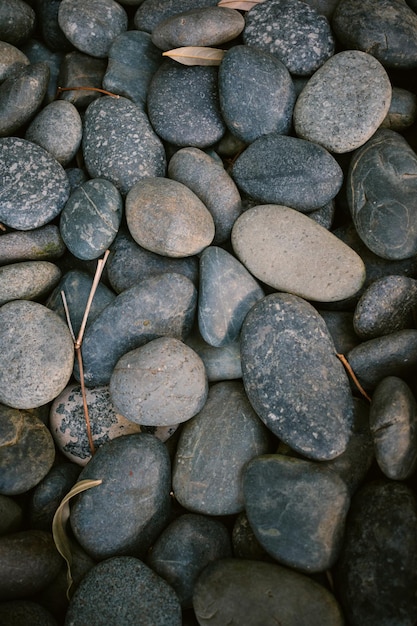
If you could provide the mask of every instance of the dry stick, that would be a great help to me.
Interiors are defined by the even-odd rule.
[[[0,224],[0,230],[6,231],[6,227],[1,223]]]
[[[100,88],[87,86],[76,86],[72,87],[57,87],[57,92],[56,97],[58,97],[59,96],[61,92],[67,91],[71,91],[75,90],[76,91],[81,90],[92,91],[96,91],[113,97],[117,98],[121,97],[119,95]]]
[[[371,399],[361,385],[358,380],[352,368],[344,355],[336,353],[336,355],[340,360],[346,369],[348,373],[351,377],[353,381],[362,395],[371,403]]]

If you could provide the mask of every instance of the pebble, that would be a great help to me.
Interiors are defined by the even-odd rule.
[[[17,600],[13,601],[8,601],[0,603],[0,619],[3,626],[16,626],[19,624],[30,624],[30,626],[57,626],[57,623],[54,617],[49,611],[39,604],[35,602],[27,600]]]
[[[59,258],[63,255],[66,249],[56,225],[50,224],[39,228],[28,231],[14,231],[3,234],[0,239],[0,265],[12,263],[19,261],[30,260],[43,260]]]
[[[275,133],[269,133],[252,142],[236,160],[232,170],[232,176],[239,189],[259,203],[284,205],[306,213],[321,207],[334,198],[340,189],[343,181],[343,173],[335,158],[324,148],[314,143],[295,137],[290,137]]]
[[[68,164],[75,156],[81,143],[82,135],[82,123],[80,115],[75,106],[69,102],[59,100],[50,103],[40,111],[32,121],[26,131],[24,138],[39,145],[49,152],[56,160],[64,166]]]
[[[123,203],[121,195],[117,188],[108,180],[101,178],[95,178],[87,181],[73,190],[60,215],[60,230],[62,238],[68,249],[73,255],[82,260],[93,260],[101,256],[110,246],[117,234],[122,219]]]
[[[331,311],[320,309],[319,312],[325,323],[334,343],[337,353],[344,354],[360,343],[360,340],[354,329],[353,322],[353,312],[347,311]]]
[[[393,86],[392,91],[392,97],[390,107],[386,117],[382,123],[381,127],[390,129],[399,132],[401,132],[413,125],[417,118],[417,95],[408,90]]]
[[[324,228],[299,211],[283,206],[270,204],[256,206],[243,213],[235,222],[231,239],[234,253],[247,269],[258,279],[277,290],[296,294],[308,300],[315,300],[323,302],[333,302],[353,296],[361,287],[365,279],[365,267],[359,255]]]
[[[363,147],[354,154],[350,163],[347,179],[347,198],[353,222],[359,235],[369,249],[382,258],[397,260],[405,259],[417,254],[417,229],[414,225],[414,206],[411,199],[417,187],[416,179],[417,171],[417,156],[402,135],[388,129],[380,129]]]
[[[116,186],[122,194],[126,194],[139,180],[149,177],[164,176],[166,164],[165,151],[161,141],[155,133],[150,124],[147,115],[136,105],[126,98],[115,98],[111,96],[105,96],[96,100],[89,105],[85,114],[82,145],[86,168],[91,178],[105,178]]]
[[[107,57],[112,42],[120,33],[127,30],[128,22],[127,14],[121,5],[113,0],[89,0],[88,4],[80,0],[61,0],[58,12],[58,23],[67,38],[78,50],[94,57],[102,58]]]
[[[17,532],[21,528],[23,517],[23,509],[11,496],[7,496],[3,494],[0,494],[0,535],[5,535]]]
[[[35,26],[36,15],[34,9],[27,3],[20,0],[3,0],[0,9],[0,40],[15,45],[19,45],[30,36]]]
[[[54,264],[47,261],[28,261],[6,265],[0,267],[0,306],[12,300],[39,300],[48,295],[51,290],[56,286],[61,276],[61,270]]]
[[[218,0],[143,0],[137,10],[134,17],[134,25],[137,30],[141,30],[152,33],[158,24],[164,20],[172,16],[194,9],[218,5]]]
[[[58,19],[60,0],[37,0],[36,8],[38,19],[38,27],[40,30],[42,35],[42,39],[50,50],[54,51],[65,52],[71,51],[73,47],[70,41],[67,39],[59,25]]]
[[[221,115],[217,85],[218,68],[208,66],[196,66],[188,67],[181,65],[167,58],[161,65],[153,77],[149,87],[147,105],[150,122],[160,138],[165,141],[180,147],[192,147],[205,148],[211,146],[221,139],[225,131],[225,125]]]
[[[224,249],[214,246],[210,246],[203,251],[200,257],[200,274],[198,312],[198,324],[201,335],[206,342],[215,347],[221,347],[238,340],[243,321],[252,306],[265,295],[261,286],[238,260]]]
[[[204,364],[209,383],[237,379],[242,377],[240,354],[240,340],[238,339],[221,347],[215,347],[205,342],[198,331],[189,335],[185,341],[200,357]]]
[[[413,624],[417,614],[417,601],[415,596],[417,563],[417,550],[415,528],[417,523],[415,495],[405,484],[386,480],[369,483],[362,487],[353,498],[347,522],[343,547],[335,572],[335,592],[339,598],[348,623],[357,626],[368,626],[389,620],[390,624]]]
[[[35,39],[30,39],[21,47],[24,53],[32,64],[39,63],[43,63],[47,65],[49,69],[49,79],[45,96],[42,104],[44,105],[50,103],[56,99],[58,84],[58,79],[60,71],[61,62],[63,61],[63,52],[52,52],[49,48],[39,41]]]
[[[283,63],[292,74],[299,75],[311,75],[329,58],[334,54],[335,42],[328,20],[317,12],[314,8],[298,0],[271,0],[264,5],[256,4],[248,13],[246,17],[246,24],[243,34],[243,40],[246,45],[255,47],[274,55]]]
[[[183,426],[173,464],[173,488],[175,496],[179,503],[189,511],[209,515],[231,515],[241,512],[244,507],[244,499],[242,487],[242,477],[246,463],[253,458],[270,451],[270,434],[257,416],[247,398],[241,381],[222,381],[210,387],[207,401],[199,414]]]
[[[65,621],[65,626],[100,626],[104,623],[110,625],[136,626],[139,618],[144,626],[181,626],[182,622],[180,603],[172,587],[140,560],[130,556],[117,556],[100,563],[93,568],[81,582],[70,602]],[[114,584],[118,580],[122,584]]]
[[[387,478],[394,480],[404,480],[410,477],[416,469],[417,463],[417,404],[410,387],[400,378],[391,376],[381,380],[374,391],[372,398],[370,412],[370,428],[375,449],[375,456],[380,468]]]
[[[356,334],[363,340],[371,339],[407,328],[414,328],[413,312],[417,304],[417,281],[410,277],[398,275],[389,275],[373,281],[359,299],[354,312],[353,323]]]
[[[0,402],[15,408],[24,409],[39,407],[54,399],[65,387],[72,373],[74,357],[74,344],[67,326],[57,315],[42,304],[32,301],[17,300],[4,304],[0,309],[0,344],[2,348],[0,355]]]
[[[350,503],[350,498],[346,483],[334,473],[312,462],[276,454],[260,456],[247,464],[243,478],[243,490],[245,501],[245,509],[251,526],[258,540],[264,549],[280,563],[306,573],[321,572],[333,566],[341,549],[345,522]]]
[[[323,320],[309,302],[290,294],[276,293],[267,296],[253,306],[244,321],[241,336],[241,351],[243,382],[250,402],[258,415],[271,431],[294,450],[309,458],[317,460],[330,460],[345,451],[351,433],[353,416],[353,404],[347,376],[342,365],[335,355],[334,344]]]
[[[245,19],[239,11],[223,7],[214,6],[189,10],[170,17],[159,23],[152,31],[152,42],[162,50],[168,50],[185,46],[206,46],[217,47],[238,37],[245,27]]]
[[[254,626],[272,626],[279,623],[291,626],[302,624],[311,624],[312,615],[319,616],[321,626],[343,626],[344,620],[340,606],[331,592],[310,577],[275,563],[268,563],[237,558],[219,560],[207,566],[199,577],[194,591],[193,604],[199,625],[223,626],[228,623],[247,624]]]
[[[354,50],[346,50],[332,56],[309,80],[299,96],[295,105],[293,118],[295,133],[299,137],[321,145],[331,152],[344,153],[352,151],[363,145],[376,131],[387,115],[391,103],[392,89],[389,78],[383,66],[374,56],[365,52]]]
[[[65,55],[60,65],[59,77],[60,85],[65,91],[60,92],[59,99],[71,102],[79,109],[84,109],[101,95],[97,91],[91,90],[74,90],[68,88],[77,87],[90,86],[96,89],[102,87],[102,82],[106,71],[107,65],[106,59],[99,59],[78,51],[72,51]]]
[[[36,486],[46,475],[51,468],[55,458],[55,449],[50,431],[41,420],[27,411],[16,409],[0,404],[0,464],[1,468],[0,493],[4,495],[12,496],[24,493]]]
[[[274,56],[255,47],[243,45],[235,45],[227,51],[220,65],[219,72],[219,92],[221,112],[228,129],[237,137],[246,143],[250,143],[263,135],[274,132],[282,134],[289,134],[292,126],[292,115],[295,102],[295,88],[290,74],[284,63]]]
[[[180,149],[171,157],[168,166],[168,177],[187,186],[204,204],[212,216],[215,227],[215,234],[212,242],[213,246],[222,243],[229,239],[233,224],[242,211],[242,206],[240,194],[233,180],[221,163],[199,148],[188,147]]]
[[[6,137],[0,139],[0,214],[0,221],[11,228],[19,230],[31,230],[42,226],[53,220],[61,211],[69,196],[69,183],[64,169],[49,153],[42,148],[24,139],[16,137]]]
[[[371,54],[387,68],[417,68],[417,17],[414,11],[403,0],[363,0],[359,7],[355,0],[341,0],[333,14],[332,21],[332,27],[336,36],[344,47],[363,51]]]
[[[243,559],[248,559],[256,561],[266,561],[271,562],[272,560],[259,543],[249,523],[246,513],[242,512],[237,517],[232,532],[232,537],[233,553],[236,558]]]
[[[167,581],[175,591],[183,608],[191,608],[193,592],[198,577],[201,572],[210,562],[225,558],[231,557],[232,553],[229,533],[225,525],[217,520],[201,515],[186,513],[174,520],[160,535],[151,550],[147,563],[157,574]]]
[[[170,459],[165,445],[151,434],[139,433],[116,438],[102,445],[79,475],[79,480],[92,479],[101,479],[103,483],[81,493],[72,507],[70,521],[75,537],[85,551],[97,561],[123,555],[142,556],[167,524],[170,511]],[[106,533],[101,532],[105,521]],[[121,512],[123,521],[121,525]]]
[[[0,41],[0,80],[1,82],[12,75],[17,74],[26,66],[30,64],[30,62],[26,55],[17,47],[4,41]]]
[[[126,198],[125,210],[127,226],[133,238],[140,246],[157,254],[175,258],[191,256],[199,253],[212,242],[215,232],[214,221],[208,209],[193,191],[181,183],[167,178],[157,177],[139,181],[130,190]]]

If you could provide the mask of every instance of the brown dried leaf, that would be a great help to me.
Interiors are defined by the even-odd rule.
[[[182,47],[163,52],[163,56],[166,56],[182,64],[189,66],[199,65],[208,66],[218,66],[222,60],[225,53],[224,50],[209,47],[187,46],[186,47]]]
[[[264,2],[266,0],[221,0],[218,2],[218,6],[228,8],[245,11],[248,11],[256,5]]]

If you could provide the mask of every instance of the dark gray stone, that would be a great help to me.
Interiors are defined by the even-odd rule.
[[[199,331],[207,343],[216,347],[220,347],[236,341],[239,336],[243,321],[252,306],[265,295],[260,285],[239,261],[227,251],[215,246],[210,246],[204,250],[200,257],[200,272],[198,316]]]
[[[0,306],[12,300],[40,300],[49,294],[59,281],[61,274],[60,269],[54,264],[47,261],[27,261],[8,265],[0,266]]]
[[[106,266],[109,282],[116,293],[120,293],[149,277],[168,272],[180,273],[187,277],[196,285],[198,280],[198,258],[195,256],[179,258],[175,258],[158,255],[138,245],[127,232],[120,230],[111,248],[111,252]]]
[[[241,512],[244,506],[242,486],[242,478],[245,465],[251,459],[270,450],[270,435],[249,404],[241,382],[224,381],[216,384],[210,388],[207,401],[200,413],[182,428],[173,467],[173,488],[177,501],[189,511],[210,515],[229,515]]]
[[[330,230],[333,223],[334,218],[335,214],[335,203],[334,198],[322,207],[313,211],[308,214],[309,217],[328,230]]]
[[[417,68],[417,17],[413,10],[402,0],[364,0],[359,4],[354,0],[341,0],[333,14],[332,21],[332,27],[337,38],[345,48],[355,49],[370,53],[386,67],[395,68]]]
[[[201,148],[205,148],[214,144],[221,139],[225,130],[225,125],[220,112],[217,84],[218,69],[216,67],[202,66],[186,67],[168,59],[161,64],[154,76],[149,87],[147,105],[150,120],[157,134],[165,141],[181,147],[191,146]]]
[[[49,153],[42,148],[26,140],[15,137],[0,138],[0,195],[0,221],[6,225],[19,230],[31,230],[44,225],[56,217],[62,209],[69,196],[69,183],[64,169]]]
[[[135,626],[138,622],[138,618],[143,626],[181,626],[182,622],[180,603],[174,591],[164,580],[137,558],[122,556],[108,559],[94,567],[81,582],[70,603],[65,620],[65,626],[83,626],[87,623],[91,626],[100,626],[104,623],[109,626]]]
[[[49,68],[49,79],[47,89],[43,103],[49,103],[55,100],[57,96],[58,80],[63,54],[62,52],[54,52],[41,42],[35,39],[30,39],[22,46],[22,50],[32,64],[41,62],[46,64]]]
[[[0,605],[0,619],[3,626],[19,626],[19,624],[24,624],[32,626],[58,626],[58,624],[53,616],[47,609],[33,601],[25,600],[15,600],[13,601],[2,602]]]
[[[126,198],[125,208],[126,220],[129,231],[135,241],[144,248],[160,255],[176,258],[196,255],[212,242],[215,232],[214,222],[210,212],[204,204],[193,191],[183,184],[167,178],[158,177],[154,178],[149,177],[136,183],[129,191]]]
[[[2,235],[0,239],[0,265],[8,264],[19,261],[32,260],[43,260],[59,258],[63,255],[66,249],[56,225],[47,225],[40,228],[28,231],[21,231],[9,232]]]
[[[70,167],[65,169],[66,171],[70,185],[72,191],[80,186],[88,180],[88,177],[84,169],[76,167]]]
[[[354,347],[360,343],[360,339],[355,333],[353,325],[353,313],[348,311],[334,311],[318,310],[324,320],[334,343],[337,353],[341,354],[345,354]]]
[[[417,118],[417,96],[413,92],[397,87],[393,86],[392,91],[392,97],[390,107],[386,117],[382,123],[381,127],[400,132],[414,124]]]
[[[372,626],[376,624],[392,624],[404,626],[415,623],[417,613],[417,602],[415,592],[417,581],[417,543],[415,530],[417,522],[417,505],[415,495],[405,484],[391,481],[381,481],[365,485],[353,498],[347,521],[344,544],[335,572],[335,591],[339,598],[347,620],[353,626]]]
[[[125,195],[133,185],[143,178],[159,176],[164,176],[166,164],[165,150],[159,138],[152,129],[147,116],[140,108],[128,99],[121,97],[117,99],[110,96],[105,96],[91,103],[88,107],[85,115],[83,141],[82,142],[85,165],[91,178],[106,178],[111,182]]]
[[[81,143],[82,135],[82,123],[81,118],[75,106],[69,102],[63,101],[54,101],[49,104],[40,111],[32,121],[26,131],[24,138],[46,149],[58,162],[65,166],[74,158]]]
[[[26,66],[30,64],[30,62],[26,55],[18,48],[4,41],[0,41],[0,82],[13,75],[17,74]]]
[[[380,468],[387,477],[394,480],[405,480],[414,473],[417,463],[417,403],[409,386],[400,378],[391,376],[383,379],[377,386],[372,396],[370,412],[370,425],[375,451],[375,456]]]
[[[28,514],[30,526],[33,529],[51,531],[53,518],[58,507],[63,499],[71,489],[78,478],[81,468],[73,463],[60,463],[53,466],[43,479],[40,481],[30,495]]]
[[[149,84],[153,75],[162,61],[161,53],[153,44],[149,33],[131,30],[120,34],[113,42],[109,50],[107,68],[103,80],[103,88],[109,91],[131,99],[136,104],[144,109],[146,103]]]
[[[390,275],[374,281],[363,293],[356,306],[353,319],[353,323],[356,334],[362,339],[370,339],[408,328],[414,327],[413,312],[417,304],[417,281],[409,277],[398,275]]]
[[[242,14],[235,10],[222,7],[214,6],[189,10],[170,17],[158,23],[152,32],[152,41],[159,49],[166,50],[187,46],[206,46],[217,47],[236,38],[244,30],[245,20]]]
[[[227,528],[219,521],[201,515],[191,514],[184,514],[172,522],[159,536],[152,548],[147,563],[156,573],[167,581],[175,591],[183,608],[191,608],[194,585],[200,573],[210,562],[231,556],[231,542]]]
[[[240,355],[240,341],[239,339],[222,347],[217,348],[207,344],[197,331],[186,338],[186,343],[197,352],[203,361],[209,382],[216,382],[237,379],[242,377]]]
[[[51,533],[38,530],[28,530],[0,537],[0,601],[18,599],[25,599],[38,593],[52,582],[58,573],[62,565],[62,559],[57,550]]]
[[[172,16],[194,9],[212,6],[216,6],[219,0],[144,0],[136,11],[134,18],[134,25],[137,30],[142,30],[151,33],[160,22]]]
[[[59,76],[59,86],[65,89],[73,87],[83,87],[88,86],[96,88],[102,88],[102,83],[107,67],[107,59],[99,59],[77,51],[73,51],[65,55],[61,64]],[[59,99],[69,101],[78,108],[85,108],[92,102],[101,97],[101,93],[93,90],[64,90],[59,95]]]
[[[238,45],[227,51],[220,65],[219,72],[219,89],[221,112],[228,128],[233,134],[246,143],[250,143],[262,135],[274,132],[282,134],[289,134],[292,123],[292,116],[295,100],[295,88],[290,74],[286,67],[278,58],[255,47]]]
[[[174,273],[165,273],[147,279],[118,295],[112,304],[106,307],[84,334],[83,347],[84,377],[87,386],[108,384],[115,364],[122,355],[160,336],[169,336],[183,340],[191,330],[195,313],[197,296],[196,289],[189,279],[182,275]]]
[[[347,197],[354,224],[359,235],[369,249],[382,258],[397,260],[404,259],[417,254],[417,232],[414,199],[417,189],[417,156],[402,135],[388,129],[380,129],[362,148],[355,153],[351,161],[347,178]]]
[[[404,329],[390,334],[363,342],[348,352],[346,356],[361,385],[366,389],[373,389],[384,378],[388,376],[397,376],[402,377],[408,374],[417,363],[417,329]]]
[[[1,494],[0,495],[0,535],[5,535],[17,532],[21,528],[23,517],[23,510],[21,505],[11,497]]]
[[[0,309],[0,344],[2,348],[0,355],[0,402],[16,408],[26,409],[39,407],[54,399],[65,387],[71,375],[74,358],[74,344],[67,326],[57,315],[41,304],[31,301],[17,300],[4,304]]]
[[[271,0],[264,5],[258,4],[251,9],[247,15],[243,37],[244,43],[270,53],[280,59],[292,74],[301,75],[310,75],[314,72],[328,59],[333,55],[335,47],[334,37],[327,18],[320,14],[312,7],[298,0]]]
[[[216,245],[225,241],[230,237],[231,230],[234,222],[242,211],[240,194],[234,182],[221,163],[217,162],[214,158],[198,148],[181,148],[171,157],[168,167],[168,176],[190,188],[205,205],[211,214],[215,225],[215,235],[212,243]]]
[[[340,189],[343,179],[343,173],[338,163],[326,149],[309,141],[276,133],[270,133],[259,138],[249,145],[233,164],[232,175],[239,189],[243,191],[260,203],[284,205],[303,212],[308,212],[321,207],[334,198]]]
[[[0,7],[0,40],[14,45],[18,45],[28,38],[34,29],[36,16],[34,9],[27,3],[22,0],[3,0]]]
[[[147,550],[166,525],[170,511],[170,459],[165,445],[151,434],[138,433],[117,438],[101,446],[91,460],[79,475],[79,480],[101,478],[102,484],[81,493],[72,507],[70,522],[76,539],[88,554],[99,561],[117,555],[141,556]],[[106,531],[102,531],[104,520]]]
[[[349,152],[361,146],[373,135],[385,118],[389,110],[392,94],[391,82],[383,66],[370,54],[355,50],[341,51],[329,59],[309,80],[299,96],[295,105],[293,117],[294,129],[297,136],[321,145],[332,152],[339,153]]]
[[[128,21],[127,14],[121,5],[113,0],[89,0],[88,4],[82,0],[62,0],[58,10],[58,23],[68,40],[79,50],[94,57],[102,58],[108,56],[109,49],[114,39],[122,32],[127,31]]]
[[[353,416],[353,403],[347,376],[342,365],[336,356],[333,342],[323,319],[310,304],[296,296],[288,294],[271,294],[253,306],[244,321],[241,337],[241,351],[243,380],[248,397],[256,412],[272,432],[293,449],[307,457],[318,460],[327,460],[335,457],[345,451],[351,433]]]
[[[193,601],[194,609],[200,626],[223,626],[227,624],[245,624],[253,626],[274,626],[281,623],[287,626],[312,626],[312,616],[318,616],[320,626],[343,626],[344,620],[340,607],[332,594],[321,585],[309,577],[274,563],[266,563],[242,559],[223,559],[208,565],[203,571],[196,584]]]
[[[19,73],[14,74],[5,80],[0,86],[0,137],[3,137],[14,134],[27,122],[33,117],[41,105],[47,90],[49,77],[49,67],[44,63],[37,63],[23,67]]]
[[[50,50],[62,52],[67,52],[73,49],[73,46],[62,31],[58,21],[58,13],[61,0],[36,0],[36,8],[38,23],[43,40]]]
[[[44,478],[51,468],[55,458],[55,449],[52,437],[50,432],[40,419],[28,412],[0,405],[0,492],[4,495],[15,495],[25,493],[34,487]]]
[[[242,512],[237,517],[233,528],[232,535],[233,555],[239,559],[249,559],[255,561],[269,561],[273,559],[265,551],[257,539],[249,523],[246,513]]]

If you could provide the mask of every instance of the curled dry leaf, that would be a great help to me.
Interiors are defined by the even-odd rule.
[[[182,47],[163,52],[163,56],[166,56],[176,61],[185,65],[192,66],[196,65],[213,66],[219,65],[222,60],[225,53],[225,50],[208,47],[190,46]]]
[[[90,479],[78,481],[63,499],[56,511],[53,519],[52,528],[53,537],[57,550],[65,560],[67,564],[67,596],[70,600],[70,593],[73,582],[71,573],[72,557],[70,544],[65,530],[66,524],[69,518],[70,514],[69,500],[74,496],[84,491],[102,483],[102,480],[95,480]]]
[[[218,2],[218,6],[221,7],[229,8],[237,10],[248,11],[254,6],[258,4],[262,3],[266,0],[221,0]]]

